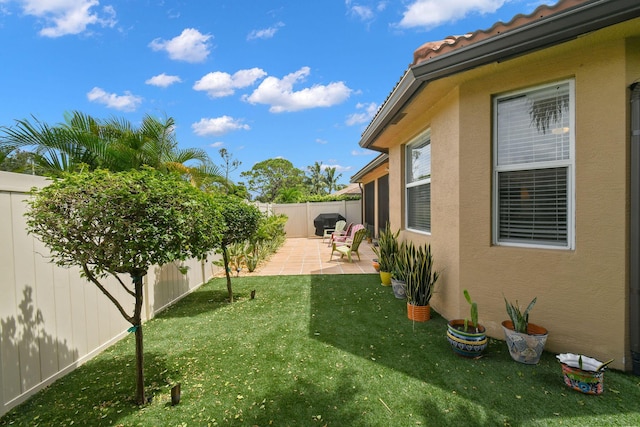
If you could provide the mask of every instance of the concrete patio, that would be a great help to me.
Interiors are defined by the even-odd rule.
[[[320,274],[368,274],[376,272],[372,264],[372,259],[376,258],[371,245],[365,241],[359,246],[360,262],[357,255],[353,254],[353,263],[349,262],[345,256],[342,260],[337,252],[331,257],[331,246],[319,236],[309,238],[288,238],[279,251],[275,254],[263,265],[250,275],[297,275]]]

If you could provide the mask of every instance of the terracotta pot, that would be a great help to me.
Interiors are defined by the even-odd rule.
[[[380,277],[381,283],[383,286],[390,286],[391,284],[391,273],[389,272],[380,271],[379,273]]]
[[[378,261],[374,259],[372,262],[373,267],[377,273],[378,272],[380,271],[380,266]]]
[[[407,302],[407,315],[409,319],[418,322],[423,322],[427,321],[431,319],[430,312],[430,305],[422,306],[418,306]]]
[[[537,364],[543,352],[548,335],[548,331],[544,328],[529,322],[526,334],[517,332],[514,329],[512,321],[508,320],[501,323],[505,335],[505,339],[512,359],[520,363],[529,364]]]
[[[469,322],[469,330],[464,332],[464,319],[456,319],[448,322],[447,335],[447,339],[451,346],[453,351],[457,354],[464,357],[473,358],[479,357],[486,348],[488,343],[486,334],[486,330],[483,325],[478,325],[476,333],[476,326]]]

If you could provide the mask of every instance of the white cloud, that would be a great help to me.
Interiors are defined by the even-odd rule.
[[[86,94],[89,101],[98,103],[117,110],[128,112],[135,111],[142,101],[141,97],[133,95],[129,91],[125,91],[124,95],[120,95],[109,93],[98,87],[94,87],[91,91]]]
[[[232,75],[224,72],[211,72],[204,76],[194,84],[193,89],[199,91],[206,91],[209,96],[213,98],[228,96],[233,94],[236,89],[243,88],[254,84],[259,79],[268,74],[263,70],[259,68],[253,68],[238,71]]]
[[[336,170],[336,172],[340,173],[348,171],[352,169],[352,167],[350,166],[344,166],[337,164],[332,164],[330,165],[322,165],[322,169],[325,170],[328,168],[335,168]]]
[[[163,40],[159,38],[154,39],[148,46],[155,51],[166,51],[171,59],[193,63],[204,62],[210,53],[210,45],[209,40],[213,37],[208,34],[202,34],[197,30],[192,28],[188,28],[183,30],[181,34],[169,40]]]
[[[99,25],[103,27],[113,27],[117,22],[115,18],[116,15],[115,10],[112,6],[105,6],[98,12],[94,10],[99,4],[99,0],[27,0],[22,2],[24,14],[35,16],[42,19],[46,26],[40,30],[39,34],[43,36],[55,38],[71,34],[78,34],[86,31],[89,25]]]
[[[380,153],[370,150],[352,150],[351,153],[352,156],[370,156],[376,154],[376,155]]]
[[[447,22],[453,22],[463,18],[471,13],[485,14],[494,12],[502,6],[506,0],[449,0],[445,2],[438,0],[416,0],[408,5],[398,26],[403,28],[422,27],[433,28]]]
[[[310,67],[302,67],[301,69],[280,79],[270,76],[264,79],[256,90],[249,96],[244,96],[245,100],[253,104],[265,104],[270,105],[269,111],[274,113],[300,111],[306,109],[321,107],[329,107],[345,101],[353,91],[342,82],[333,82],[326,85],[317,85],[297,91],[293,91],[293,85],[305,79],[310,73]]]
[[[225,115],[217,118],[203,118],[198,122],[192,124],[192,128],[195,134],[199,136],[209,136],[213,135],[218,136],[236,130],[248,130],[250,129],[249,125],[245,124],[240,120]]]
[[[179,83],[182,81],[179,76],[168,75],[164,73],[154,76],[149,79],[145,81],[146,84],[160,87],[167,87],[175,83]]]
[[[328,141],[323,139],[318,138],[314,141],[319,144],[323,144],[323,145],[328,143]]]
[[[350,0],[346,0],[345,3],[347,10],[348,14],[357,18],[362,21],[372,21],[376,16],[376,12],[382,12],[386,8],[387,2],[385,1],[374,2],[366,0],[364,0],[359,3],[355,3]]]
[[[247,40],[262,39],[267,39],[272,38],[279,29],[284,26],[284,23],[280,22],[271,27],[265,29],[255,30],[251,31],[247,36]]]
[[[356,105],[356,109],[365,111],[352,114],[348,116],[345,122],[348,126],[350,126],[358,124],[367,123],[373,118],[376,113],[378,109],[378,105],[373,102],[368,104],[359,103]]]
[[[214,148],[218,148],[223,146],[224,144],[224,142],[220,141],[219,141],[209,144],[209,147]]]

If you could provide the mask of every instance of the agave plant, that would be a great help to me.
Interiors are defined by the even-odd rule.
[[[515,305],[507,301],[505,296],[504,298],[506,306],[506,310],[513,324],[515,332],[527,334],[529,313],[536,303],[537,297],[532,300],[527,307],[523,313],[520,308],[517,299]]]

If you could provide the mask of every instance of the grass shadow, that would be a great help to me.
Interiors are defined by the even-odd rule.
[[[491,339],[484,357],[472,360],[454,355],[446,339],[446,320],[432,311],[432,320],[422,323],[414,323],[406,317],[406,302],[395,298],[390,287],[382,287],[376,275],[345,275],[338,281],[329,276],[313,276],[310,285],[310,337],[362,358],[383,365],[453,395],[450,407],[424,399],[425,416],[434,420],[434,425],[493,425],[497,423],[508,425],[519,425],[535,419],[556,419],[561,415],[565,417],[579,417],[588,414],[614,415],[623,412],[638,414],[638,408],[632,399],[623,396],[620,390],[625,389],[635,396],[640,396],[638,378],[621,372],[607,372],[605,381],[610,391],[600,396],[587,396],[568,389],[563,383],[560,366],[552,353],[545,352],[538,365],[523,365],[512,360],[503,341]],[[524,411],[520,409],[522,396],[529,399],[535,395],[536,403],[528,402]],[[460,404],[459,399],[464,399],[473,404]]]
[[[28,425],[89,425],[93,426],[108,425],[119,425],[121,420],[142,410],[134,401],[136,387],[135,380],[135,358],[133,346],[124,345],[132,351],[125,352],[109,349],[96,358],[91,360],[37,394],[21,405],[15,408],[0,419],[0,425],[24,425],[20,423],[15,424],[13,418],[19,418],[24,412],[33,414]],[[179,379],[179,373],[169,368],[164,355],[145,351],[146,397],[154,399],[170,399],[169,391],[172,384]],[[121,349],[124,346],[115,346]]]

